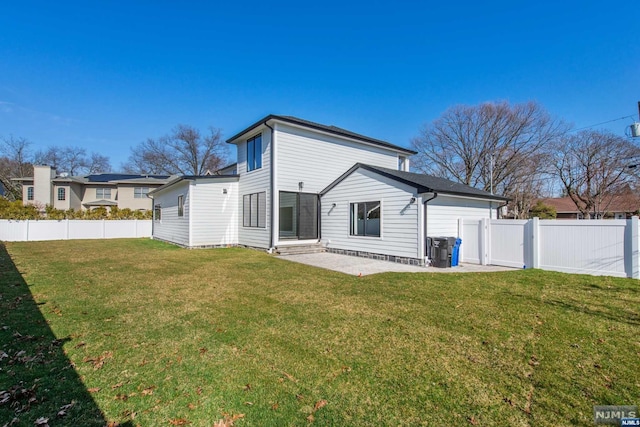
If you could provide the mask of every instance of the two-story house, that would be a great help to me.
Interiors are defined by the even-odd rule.
[[[409,157],[416,153],[408,149],[333,126],[327,126],[288,116],[269,115],[229,138],[227,142],[237,147],[237,164],[224,168],[221,175],[207,176],[181,176],[150,192],[155,208],[153,237],[188,247],[208,247],[238,245],[274,250],[290,245],[320,245],[330,251],[376,257],[423,265],[426,255],[426,236],[457,235],[458,218],[491,218],[497,207],[504,204],[505,198],[449,181],[409,172]]]
[[[153,201],[147,196],[148,192],[168,182],[169,176],[155,176],[146,175],[105,173],[80,176],[69,176],[65,174],[57,174],[56,169],[46,165],[35,165],[34,170],[34,176],[14,179],[22,183],[24,204],[33,204],[43,209],[47,204],[61,210],[84,210],[102,206],[108,208],[115,206],[121,209],[128,208],[134,210],[151,210]]]

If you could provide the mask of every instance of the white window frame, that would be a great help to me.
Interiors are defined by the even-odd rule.
[[[368,200],[364,201],[350,202],[349,205],[349,237],[356,238],[381,239],[383,234],[382,232],[383,228],[383,200]],[[379,229],[377,235],[371,234],[366,234],[366,217],[364,227],[365,234],[357,234],[357,225],[354,221],[354,208],[357,209],[357,205],[364,204],[365,206],[365,213],[367,208],[367,204],[377,203],[379,212]],[[357,221],[357,211],[355,214],[355,218]],[[372,211],[373,209],[369,210]]]
[[[184,217],[184,194],[183,196],[182,194],[178,196],[177,215],[179,217]]]
[[[57,189],[57,200],[60,201],[65,201],[66,199],[66,188],[62,187],[61,187]]]
[[[106,199],[111,199],[111,188],[107,188],[101,187],[103,188],[98,187],[100,188],[96,188],[96,199],[103,199],[108,200]],[[102,195],[99,194],[102,193]]]
[[[33,201],[34,199],[34,187],[32,186],[28,186],[27,189],[27,200],[29,201]]]
[[[134,198],[137,199],[144,199],[148,197],[149,187],[134,187]]]

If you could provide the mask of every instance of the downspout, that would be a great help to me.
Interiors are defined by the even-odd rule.
[[[274,248],[274,222],[275,200],[275,149],[274,132],[274,128],[269,125],[265,120],[264,125],[270,129],[271,133],[270,144],[271,142],[270,157],[270,224],[270,236],[269,251],[271,252]]]
[[[433,200],[438,197],[438,193],[437,192],[433,192],[433,196],[431,198],[427,199],[423,202],[424,210],[424,233],[425,233],[424,237],[425,251],[425,256],[428,251],[428,248],[426,248],[427,236],[427,203]]]

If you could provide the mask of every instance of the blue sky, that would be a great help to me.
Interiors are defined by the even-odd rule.
[[[635,114],[640,96],[640,4],[632,1],[580,1],[398,2],[327,0],[320,2],[134,2],[7,1],[0,15],[0,137],[11,134],[31,140],[35,150],[52,145],[78,146],[110,156],[115,171],[128,158],[129,148],[147,138],[164,135],[180,122],[204,129],[215,125],[228,137],[269,113],[289,115],[344,128],[406,147],[424,124],[433,121],[451,106],[503,99],[515,103],[536,100],[553,115],[569,121],[579,128]],[[633,120],[629,118],[600,126],[621,135]]]

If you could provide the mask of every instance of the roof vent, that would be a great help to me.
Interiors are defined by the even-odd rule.
[[[69,173],[67,172],[63,172],[58,175],[62,178],[64,178],[69,177]]]

